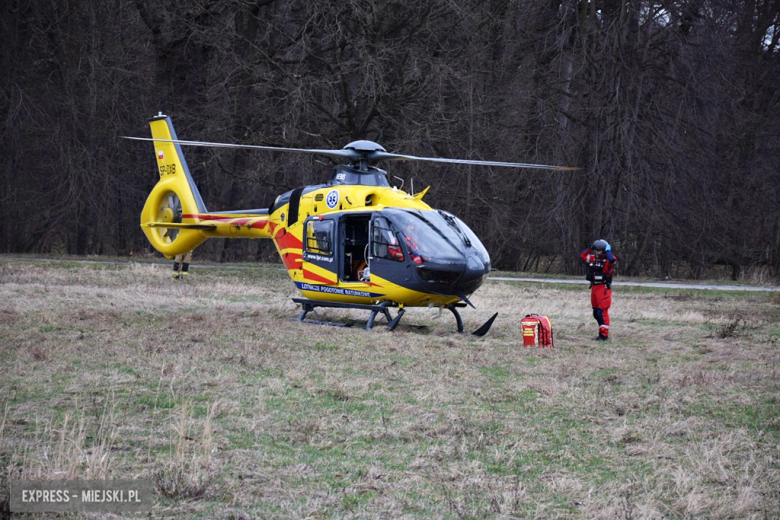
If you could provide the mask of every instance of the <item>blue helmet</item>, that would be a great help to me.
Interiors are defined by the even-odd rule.
[[[608,242],[602,239],[601,239],[594,241],[591,247],[597,250],[604,251],[606,250],[608,246]]]

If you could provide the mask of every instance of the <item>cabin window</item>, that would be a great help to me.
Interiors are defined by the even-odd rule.
[[[334,223],[332,220],[309,220],[306,225],[306,245],[307,251],[311,253],[329,256],[333,254],[333,245]]]

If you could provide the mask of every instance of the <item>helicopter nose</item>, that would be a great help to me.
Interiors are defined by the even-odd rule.
[[[490,259],[482,259],[479,255],[463,251],[461,259],[451,259],[447,262],[435,262],[430,260],[416,268],[417,275],[422,282],[423,290],[437,292],[441,294],[452,294],[456,295],[471,294],[483,284],[490,270]]]
[[[458,288],[462,293],[467,294],[472,293],[483,284],[490,270],[490,262],[485,262],[476,255],[470,255],[468,258],[465,271],[458,282]]]

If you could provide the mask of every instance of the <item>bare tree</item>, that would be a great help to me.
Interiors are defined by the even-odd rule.
[[[377,140],[390,150],[419,154],[579,165],[582,170],[561,174],[408,164],[394,165],[391,174],[435,187],[428,200],[461,215],[484,238],[497,267],[577,272],[574,251],[596,238],[607,238],[620,250],[621,269],[630,273],[700,276],[715,265],[727,266],[737,279],[746,265],[766,265],[780,275],[779,101],[775,78],[780,76],[780,7],[775,0],[556,0],[545,2],[493,0],[359,1],[245,0],[156,3],[144,0],[116,4],[87,0],[62,3],[9,0],[0,7],[3,75],[0,79],[0,110],[4,123],[0,144],[0,250],[87,253],[123,253],[148,248],[137,229],[137,214],[154,179],[152,154],[117,140],[116,135],[145,133],[144,119],[162,109],[173,116],[182,136],[232,142],[337,147],[359,137]],[[314,158],[188,149],[189,162],[210,208],[263,207],[280,191],[324,180],[330,161]],[[201,253],[229,260],[248,255],[269,258],[271,251],[264,243],[206,243]]]

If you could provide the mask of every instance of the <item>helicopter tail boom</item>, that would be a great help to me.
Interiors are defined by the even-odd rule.
[[[275,226],[270,223],[268,215],[248,214],[232,213],[186,214],[182,215],[186,219],[193,219],[198,224],[187,224],[187,226],[196,229],[201,229],[206,238],[273,238],[273,230]]]

